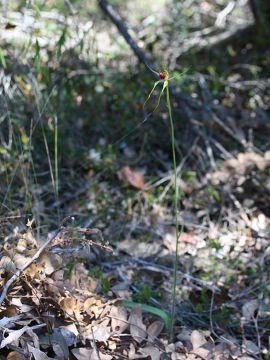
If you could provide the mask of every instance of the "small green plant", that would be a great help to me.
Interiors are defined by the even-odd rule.
[[[149,284],[143,284],[139,286],[138,293],[134,294],[132,297],[133,300],[136,301],[143,303],[147,303],[149,302],[152,295],[152,293],[151,288]]]
[[[160,80],[156,81],[153,87],[144,104],[145,105],[150,98],[156,88],[159,84],[163,84],[162,89],[159,95],[157,104],[153,112],[155,112],[159,105],[161,97],[166,89],[166,101],[168,109],[170,121],[171,129],[171,139],[173,159],[174,175],[174,185],[175,189],[174,193],[175,213],[176,242],[175,247],[174,273],[173,274],[173,294],[171,314],[170,329],[169,330],[171,341],[173,336],[173,329],[175,312],[176,298],[176,282],[177,278],[178,258],[178,247],[179,239],[183,230],[183,224],[179,232],[178,217],[178,202],[180,199],[181,194],[178,188],[176,159],[175,150],[174,124],[173,122],[171,106],[170,99],[169,85],[169,81],[173,79],[173,77],[170,78],[168,68],[169,67],[165,66],[165,70],[159,74],[151,69],[155,74],[159,76]]]

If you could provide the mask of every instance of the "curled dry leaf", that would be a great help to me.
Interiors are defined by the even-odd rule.
[[[146,328],[142,321],[142,310],[141,305],[137,305],[131,312],[129,317],[130,331],[131,336],[139,343],[140,343],[145,339],[147,335]]]
[[[111,319],[111,321],[112,331],[117,333],[120,334],[124,332],[128,327],[129,325],[127,321],[127,317],[128,317],[127,313],[127,309],[124,306],[120,305],[118,306],[112,306],[110,313]]]
[[[119,180],[126,181],[134,187],[138,189],[143,189],[144,187],[144,179],[142,175],[142,174],[137,171],[132,169],[128,166],[124,166],[121,170],[117,172],[117,177],[118,175]]]

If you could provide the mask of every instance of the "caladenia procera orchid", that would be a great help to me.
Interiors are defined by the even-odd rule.
[[[164,72],[158,73],[151,69],[150,70],[159,76],[160,80],[156,81],[143,106],[147,103],[154,91],[159,84],[163,84],[162,88],[159,95],[157,104],[153,112],[155,112],[159,105],[161,97],[166,89],[166,101],[168,109],[170,121],[171,129],[171,138],[173,159],[174,175],[174,183],[175,189],[174,193],[175,211],[175,224],[176,232],[175,255],[174,265],[173,282],[173,293],[171,313],[170,330],[170,338],[172,341],[173,333],[174,319],[175,315],[176,295],[176,282],[177,278],[178,258],[178,245],[181,234],[183,230],[183,224],[179,232],[178,217],[178,202],[180,199],[178,190],[177,173],[176,159],[175,150],[175,146],[174,127],[171,108],[169,86],[169,81],[173,79],[173,77],[170,78],[168,68],[166,65]]]

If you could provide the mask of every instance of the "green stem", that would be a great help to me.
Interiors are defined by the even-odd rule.
[[[176,232],[176,245],[174,265],[173,280],[173,297],[172,302],[171,319],[170,338],[172,341],[173,334],[174,318],[175,314],[176,296],[176,283],[177,279],[178,257],[178,248],[179,238],[181,234],[182,230],[182,227],[179,234],[178,217],[178,198],[177,175],[176,158],[175,151],[175,145],[174,128],[171,109],[169,89],[169,85],[167,85],[166,90],[166,99],[169,112],[170,123],[171,127],[171,136],[172,148],[173,158],[174,176],[174,180],[175,192],[174,196],[175,206],[175,218],[176,226],[175,224]]]
[[[56,115],[55,117],[55,126],[54,131],[55,129],[54,138],[54,142],[55,168],[55,190],[57,205],[57,211],[58,219],[58,223],[60,223],[60,209],[58,204],[59,194],[59,180],[58,161],[58,119]]]

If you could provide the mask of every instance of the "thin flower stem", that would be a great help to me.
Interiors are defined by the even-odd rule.
[[[170,338],[172,341],[173,334],[174,318],[175,314],[176,296],[176,283],[177,279],[178,257],[178,247],[179,239],[183,229],[183,225],[179,233],[178,216],[178,196],[177,173],[176,159],[175,150],[175,146],[174,127],[171,109],[169,87],[167,84],[166,91],[166,98],[169,114],[171,129],[171,135],[172,149],[173,157],[174,175],[174,179],[175,191],[174,195],[175,207],[175,218],[176,226],[175,224],[176,232],[176,241],[175,258],[174,262],[173,283],[173,297],[172,302],[171,319]]]

